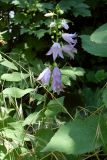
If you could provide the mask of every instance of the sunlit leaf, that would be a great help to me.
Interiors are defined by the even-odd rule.
[[[1,62],[0,63],[2,65],[14,70],[18,70],[18,69],[13,62],[11,62],[6,59]]]
[[[7,97],[9,97],[20,98],[29,93],[35,90],[31,88],[28,88],[24,90],[20,89],[21,88],[11,87],[11,88],[7,88],[2,91],[3,95]]]
[[[101,136],[103,141],[107,133],[107,125],[105,129],[104,121],[103,124],[101,121],[101,127],[100,124],[100,118],[97,116],[90,117],[84,120],[78,119],[77,119],[72,122],[70,122],[64,125],[62,125],[52,138],[45,148],[41,151],[45,152],[49,151],[53,152],[56,151],[63,152],[67,154],[72,154],[76,155],[85,153],[93,151],[97,148],[98,148],[102,145],[101,138]],[[105,144],[107,142],[106,140]]]
[[[107,23],[105,24],[104,24],[97,29],[92,33],[90,37],[91,39],[91,41],[93,41],[97,43],[103,43],[107,45]]]
[[[28,125],[35,124],[37,119],[40,117],[42,112],[41,111],[32,113],[24,120],[23,125],[23,126]]]
[[[4,80],[9,81],[18,82],[29,77],[29,74],[22,73],[18,72],[14,72],[12,73],[8,73],[1,75],[1,79]]]

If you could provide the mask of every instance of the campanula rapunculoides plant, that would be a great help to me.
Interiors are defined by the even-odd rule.
[[[44,84],[49,85],[51,82],[52,89],[54,94],[55,92],[59,95],[61,91],[64,91],[64,85],[62,84],[61,77],[61,72],[56,61],[58,57],[59,58],[64,59],[64,53],[68,55],[70,58],[74,59],[74,53],[77,53],[77,48],[76,50],[75,46],[77,42],[77,38],[76,40],[77,34],[75,33],[64,33],[63,29],[67,31],[69,28],[69,26],[66,20],[64,19],[59,19],[59,13],[63,14],[62,13],[64,12],[61,10],[60,9],[60,13],[59,11],[55,13],[54,12],[50,12],[45,14],[45,17],[51,17],[52,19],[51,24],[50,22],[50,27],[52,38],[53,43],[49,50],[46,54],[48,56],[52,55],[53,59],[53,63],[52,67],[49,67],[45,69],[44,70],[39,76],[37,79],[38,81],[39,79],[44,86]],[[51,70],[51,72],[49,68],[53,68]],[[52,79],[52,82],[49,80]]]

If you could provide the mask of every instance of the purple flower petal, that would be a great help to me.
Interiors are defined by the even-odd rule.
[[[75,39],[77,36],[77,34],[76,33],[72,34],[67,33],[63,33],[62,36],[63,39],[70,44],[71,44],[75,45],[77,42],[77,40]]]
[[[58,67],[56,67],[53,69],[52,76],[53,79],[52,84],[52,88],[53,92],[57,92],[58,96],[59,95],[61,90],[62,92],[64,87],[61,81],[61,73]]]
[[[62,49],[59,43],[55,42],[47,53],[46,55],[50,55],[53,54],[53,60],[55,61],[58,56],[62,58],[64,58],[62,53]]]
[[[69,55],[73,60],[74,58],[74,53],[77,53],[77,49],[73,47],[75,46],[73,45],[65,45],[62,47],[62,51],[63,51]]]
[[[43,83],[41,84],[47,84],[48,86],[51,74],[51,72],[49,68],[50,67],[48,67],[44,69],[42,73],[41,72],[38,78],[36,79],[39,80]]]

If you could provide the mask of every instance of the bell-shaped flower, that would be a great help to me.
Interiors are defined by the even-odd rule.
[[[70,56],[70,58],[74,59],[74,53],[77,53],[77,49],[73,47],[75,46],[73,45],[65,45],[62,47],[62,51],[66,53]]]
[[[68,30],[69,28],[69,27],[66,21],[64,20],[62,20],[61,24],[64,29]]]
[[[62,36],[63,39],[70,44],[74,45],[78,42],[77,41],[75,38],[77,37],[77,34],[76,33],[72,34],[67,33],[63,33]]]
[[[53,80],[52,81],[52,88],[53,92],[57,92],[58,96],[60,93],[60,91],[65,91],[63,90],[64,86],[61,81],[61,73],[58,67],[56,67],[53,69],[52,76]]]
[[[50,80],[51,72],[49,68],[50,67],[48,67],[44,69],[42,73],[41,72],[38,78],[36,79],[39,80],[43,83],[41,84],[45,84],[48,85]]]
[[[51,55],[52,53],[53,57],[54,62],[58,56],[62,58],[64,58],[62,53],[62,49],[59,43],[58,42],[54,42],[54,43],[50,49],[47,53],[46,55]]]

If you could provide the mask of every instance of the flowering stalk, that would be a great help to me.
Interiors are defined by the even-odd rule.
[[[70,29],[69,28],[69,25],[68,25],[66,20],[62,19],[61,21],[59,18],[59,14],[61,14],[63,13],[62,10],[59,9],[57,5],[56,9],[56,13],[52,12],[46,13],[45,15],[46,17],[50,17],[52,18],[52,22],[50,24],[50,28],[52,32],[53,45],[51,46],[49,50],[46,54],[47,56],[52,55],[54,63],[55,63],[56,59],[59,57],[63,59],[64,59],[63,53],[66,53],[70,58],[74,59],[74,53],[77,53],[75,46],[77,42],[76,38],[77,36],[77,34],[75,33],[63,33],[59,30],[62,28],[66,30]],[[56,65],[51,72],[48,66],[46,69],[44,69],[42,73],[40,73],[39,77],[36,79],[41,81],[43,85],[49,85],[49,83],[52,76],[52,88],[53,92],[55,92],[59,95],[61,91],[64,91],[64,86],[61,81],[61,73],[59,68],[57,66],[59,65]],[[61,45],[59,42],[61,38],[65,41],[65,44]],[[55,16],[55,20],[54,18]]]

